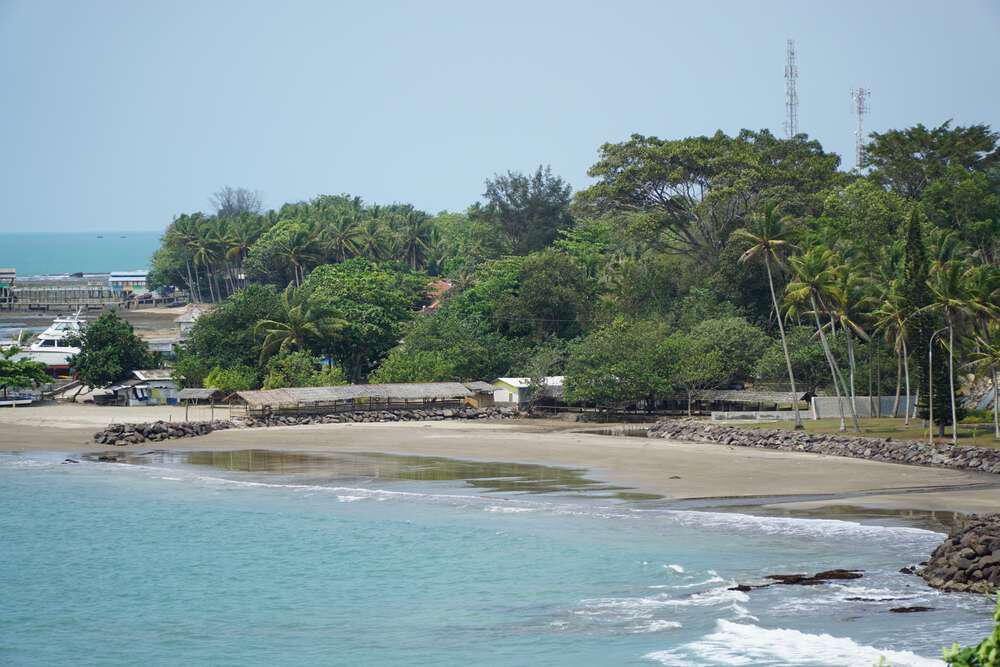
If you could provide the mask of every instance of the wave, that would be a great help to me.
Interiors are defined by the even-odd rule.
[[[677,573],[684,573],[685,571],[684,567],[680,565],[676,564],[670,564],[664,566],[664,567],[673,571]]]
[[[885,650],[860,644],[851,639],[822,634],[811,634],[789,629],[768,629],[753,624],[739,623],[719,619],[714,632],[698,640],[670,650],[648,653],[643,657],[669,667],[693,665],[876,665],[882,657],[895,667],[940,667],[944,662],[923,657],[908,651]]]

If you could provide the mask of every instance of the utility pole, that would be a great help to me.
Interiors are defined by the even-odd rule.
[[[786,91],[786,119],[784,123],[786,138],[790,139],[798,134],[798,104],[797,85],[798,73],[796,48],[794,39],[788,38],[786,44],[785,87]]]
[[[861,172],[864,154],[865,137],[864,130],[864,119],[869,110],[869,100],[871,93],[870,89],[863,88],[852,89],[851,93],[852,103],[852,110],[855,114],[857,119],[856,136],[856,170]]]

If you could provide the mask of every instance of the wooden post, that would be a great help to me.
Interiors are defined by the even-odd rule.
[[[185,400],[185,421],[188,421],[188,410],[190,402],[190,400]]]

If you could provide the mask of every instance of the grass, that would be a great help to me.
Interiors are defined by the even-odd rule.
[[[860,418],[863,435],[873,437],[890,437],[894,439],[927,441],[927,428],[921,428],[921,420],[911,420],[910,426],[905,426],[902,418]],[[959,424],[958,441],[960,445],[972,445],[986,447],[1000,448],[1000,440],[994,439],[993,424]],[[805,432],[823,434],[839,434],[839,418],[828,418],[817,420],[803,418]],[[752,422],[744,425],[748,428],[781,428],[791,430],[795,426],[792,420],[769,422]],[[946,436],[941,439],[935,432],[934,442],[944,444],[951,443],[951,426],[946,429]],[[848,429],[843,435],[854,435],[849,416],[847,421]]]

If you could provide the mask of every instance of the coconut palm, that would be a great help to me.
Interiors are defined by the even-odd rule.
[[[949,340],[948,347],[949,387],[952,419],[952,442],[957,445],[957,409],[954,382],[954,360],[955,330],[968,322],[979,312],[981,305],[971,299],[967,286],[967,270],[959,261],[950,260],[941,265],[929,277],[928,283],[933,299],[933,303],[921,310],[935,312],[942,316],[947,327]]]
[[[342,262],[358,254],[359,249],[358,244],[361,238],[362,232],[360,216],[355,211],[343,211],[338,213],[328,225],[323,228],[319,236],[321,244],[328,255],[338,262]]]
[[[226,246],[225,257],[235,268],[234,282],[246,287],[246,280],[242,270],[243,263],[253,242],[259,238],[261,231],[261,225],[255,217],[249,214],[242,214],[230,224],[226,238]]]
[[[880,307],[873,312],[873,316],[876,320],[876,329],[881,331],[886,339],[892,346],[897,355],[897,388],[892,413],[896,417],[899,402],[901,378],[905,376],[905,385],[907,404],[905,409],[904,424],[909,425],[911,410],[910,404],[911,398],[911,392],[909,372],[909,364],[907,340],[909,331],[909,317],[912,313],[905,298],[900,292],[898,282],[893,281],[883,295]]]
[[[366,218],[361,226],[357,241],[357,253],[371,261],[380,261],[388,256],[386,244],[387,233],[377,217],[371,216]]]
[[[737,239],[743,239],[749,242],[750,246],[739,259],[740,264],[754,260],[763,261],[767,273],[774,314],[778,324],[783,351],[785,357],[792,395],[795,417],[795,429],[802,429],[803,425],[798,406],[798,396],[783,321],[775,291],[772,270],[772,262],[778,270],[784,267],[784,257],[792,246],[788,239],[788,230],[777,216],[775,203],[765,209],[764,214],[753,221],[748,229],[737,230],[733,236]]]
[[[1000,324],[995,318],[987,327],[986,334],[976,337],[976,349],[970,354],[971,360],[968,365],[973,367],[978,376],[983,375],[990,375],[993,391],[993,408],[994,430],[995,439],[1000,440],[1000,387],[998,387],[998,373],[1000,373]]]
[[[838,365],[828,342],[820,316],[824,294],[828,297],[836,288],[837,268],[836,255],[830,250],[822,246],[816,246],[801,256],[791,257],[789,261],[795,278],[786,287],[786,295],[792,302],[809,303],[825,355],[829,364],[840,416],[840,431],[846,431],[846,421],[841,394],[841,387],[846,387]],[[860,424],[852,404],[848,402],[852,408],[851,412],[855,430],[860,432]]]
[[[196,225],[193,239],[188,243],[192,253],[193,262],[196,268],[200,266],[204,272],[212,303],[217,300],[211,277],[212,268],[218,260],[218,248],[212,233],[212,226],[209,220],[203,219]],[[196,270],[196,280],[198,274]]]
[[[262,364],[276,353],[307,349],[309,343],[314,342],[320,344],[338,335],[347,324],[344,320],[332,317],[327,311],[312,306],[301,289],[289,285],[282,294],[282,315],[277,319],[267,319],[258,321],[254,331],[255,335],[261,342],[260,360]]]
[[[430,246],[431,228],[427,215],[419,211],[409,208],[400,212],[397,224],[398,234],[398,257],[409,265],[411,269],[415,271],[424,264]]]
[[[292,229],[288,237],[280,243],[278,253],[293,271],[293,282],[295,286],[301,285],[305,278],[306,266],[316,257],[317,243],[316,235],[309,226],[301,224]]]
[[[855,382],[856,360],[854,344],[855,335],[865,341],[869,338],[862,325],[868,314],[872,299],[868,292],[867,280],[856,270],[844,263],[836,267],[836,283],[828,288],[831,323],[836,322],[845,336],[848,354],[849,374],[848,388],[852,409],[856,413],[856,397]]]

